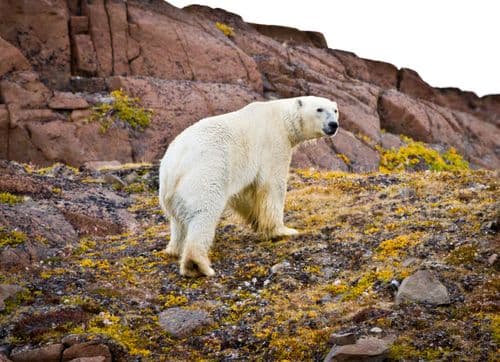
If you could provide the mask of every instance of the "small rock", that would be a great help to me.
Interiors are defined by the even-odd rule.
[[[354,333],[332,333],[329,338],[329,342],[337,346],[341,346],[346,345],[355,344],[356,340],[356,337]]]
[[[0,311],[3,311],[5,308],[5,300],[9,298],[14,297],[17,293],[22,291],[24,289],[21,287],[16,285],[4,284],[0,284]]]
[[[126,184],[130,184],[136,181],[139,177],[139,176],[134,170],[133,172],[127,175],[124,179],[124,180]]]
[[[84,167],[88,169],[97,171],[108,168],[112,168],[121,166],[120,162],[116,160],[112,160],[110,161],[91,161],[84,163]]]
[[[207,312],[200,310],[188,310],[177,307],[175,308],[170,308],[164,311],[159,314],[159,323],[162,328],[174,337],[179,338],[187,337],[198,328],[210,325],[214,322],[210,317]]]
[[[415,264],[418,260],[417,258],[413,257],[409,257],[404,260],[401,265],[404,267],[408,267]]]
[[[435,305],[450,304],[450,299],[449,294],[445,286],[428,270],[421,270],[404,279],[400,287],[396,296],[396,304],[399,304],[405,301],[417,302],[422,303],[427,303]]]
[[[382,333],[383,330],[381,328],[377,327],[374,327],[370,329],[371,334],[372,333],[376,333],[377,334]]]
[[[106,361],[106,357],[104,356],[95,356],[93,357],[82,357],[73,359],[70,361],[68,362],[102,362]]]
[[[486,233],[490,233],[494,234],[499,232],[498,231],[500,230],[500,224],[499,220],[495,220],[491,221],[485,222],[481,225],[481,230]]]
[[[402,198],[409,199],[414,198],[416,194],[415,195],[415,190],[412,188],[406,187],[404,187],[400,189],[400,194]]]
[[[284,261],[284,262],[279,263],[272,266],[271,269],[271,273],[274,274],[278,274],[287,269],[290,267],[290,263],[288,261]]]
[[[104,182],[105,182],[112,185],[117,184],[122,186],[126,186],[125,182],[115,175],[107,173],[103,177]]]
[[[11,346],[8,344],[0,344],[0,357],[2,354],[6,356],[10,354]]]
[[[324,304],[330,302],[332,302],[334,300],[333,296],[329,293],[328,293],[324,295],[318,300],[319,305],[320,304]]]
[[[49,107],[53,109],[84,109],[89,107],[88,102],[82,97],[76,94],[69,92],[61,92],[55,91],[53,96],[49,103]]]
[[[74,122],[89,120],[92,115],[92,110],[88,109],[76,109],[74,110],[73,110],[70,116],[70,119]]]
[[[78,343],[81,343],[85,341],[87,337],[86,335],[73,334],[69,334],[69,335],[64,336],[61,341],[65,347],[68,347]]]
[[[353,322],[360,323],[369,320],[377,319],[385,317],[391,314],[391,311],[389,310],[379,308],[369,307],[368,307],[361,310],[355,314],[352,318]]]
[[[10,358],[13,362],[29,362],[33,361],[42,362],[59,362],[61,359],[63,348],[64,348],[62,344],[53,344],[42,347],[34,349],[28,350],[23,350],[17,351],[15,350],[11,353]]]
[[[13,361],[9,359],[2,353],[0,353],[0,362],[11,362]]]
[[[102,362],[111,362],[112,358],[111,353],[109,349],[106,345],[94,342],[86,342],[84,343],[79,343],[75,344],[68,348],[64,350],[62,358],[62,362],[65,362],[73,360],[77,358],[86,357],[106,357]]]
[[[390,343],[386,340],[375,338],[364,338],[359,340],[354,344],[345,345],[340,347],[334,346],[325,359],[324,362],[337,361],[360,361],[381,362],[386,358],[389,351]]]
[[[498,256],[495,252],[495,254],[492,254],[488,259],[488,264],[490,265],[494,265],[498,258]]]

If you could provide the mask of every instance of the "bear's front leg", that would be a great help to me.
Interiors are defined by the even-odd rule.
[[[286,227],[283,220],[286,191],[286,178],[283,180],[276,180],[260,190],[256,201],[257,205],[259,218],[258,225],[259,225],[258,229],[268,237],[273,238],[277,237],[297,235],[299,232],[295,229]]]

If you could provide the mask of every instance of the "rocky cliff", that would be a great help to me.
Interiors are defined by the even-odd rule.
[[[335,140],[327,139],[300,147],[294,155],[294,165],[354,171],[376,170],[379,166],[380,148],[397,147],[402,143],[396,135],[404,134],[414,139],[446,148],[452,146],[475,166],[496,169],[500,167],[500,96],[494,95],[479,98],[475,94],[451,88],[439,89],[429,86],[411,69],[398,69],[391,64],[364,59],[345,51],[329,49],[322,34],[289,28],[245,23],[240,17],[222,10],[196,6],[178,9],[162,1],[78,0],[24,1],[0,0],[0,158],[44,165],[59,161],[78,167],[89,161],[112,160],[130,162],[158,160],[177,133],[200,118],[234,110],[254,100],[303,95],[318,95],[336,100],[340,105],[342,130]],[[115,124],[104,133],[100,132],[98,122],[90,122],[93,106],[109,99],[109,92],[121,88],[130,95],[141,99],[143,106],[153,111],[152,123],[141,133],[119,123]],[[217,26],[217,22],[226,28],[224,33]]]

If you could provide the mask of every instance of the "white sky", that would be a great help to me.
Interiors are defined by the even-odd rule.
[[[418,0],[304,0],[168,0],[173,6],[182,7],[194,3],[222,9],[241,15],[245,21],[264,24],[292,26],[304,30],[320,31],[324,34],[330,48],[352,51],[361,57],[389,62],[399,67],[406,67],[416,70],[425,81],[436,87],[446,87],[451,86],[473,91],[480,96],[487,94],[500,93],[500,1],[496,0]]]

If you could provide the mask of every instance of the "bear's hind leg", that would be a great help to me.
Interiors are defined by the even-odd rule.
[[[211,266],[208,254],[215,235],[215,230],[221,214],[222,208],[220,212],[203,214],[196,215],[190,222],[187,229],[187,233],[180,261],[180,271],[181,275],[189,276],[193,277],[201,274],[207,276],[213,276],[215,273]]]
[[[175,217],[170,217],[170,240],[165,250],[168,255],[176,256],[180,256],[182,251],[184,241],[186,234],[186,229],[184,225],[178,221]]]

